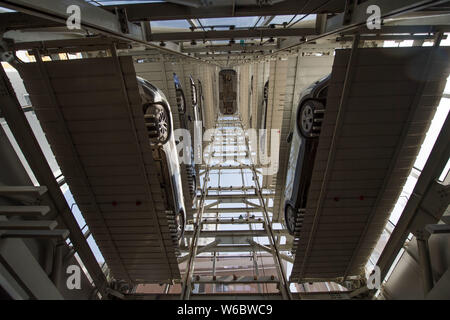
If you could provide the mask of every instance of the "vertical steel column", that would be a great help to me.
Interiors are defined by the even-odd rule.
[[[421,232],[416,232],[416,239],[418,247],[419,259],[420,267],[422,275],[424,294],[424,298],[431,291],[434,286],[434,281],[432,271],[431,261],[430,256],[427,236],[426,236],[424,231],[419,231]]]
[[[192,277],[194,270],[194,262],[197,252],[198,241],[202,226],[202,221],[201,221],[204,210],[204,204],[206,196],[207,190],[207,186],[209,178],[209,167],[207,167],[205,174],[203,187],[196,220],[194,227],[194,231],[189,252],[189,260],[186,267],[186,271],[184,276],[182,289],[181,292],[181,299],[186,300],[190,298],[191,291]]]
[[[213,263],[212,268],[213,266],[212,274],[213,272],[213,277],[216,276],[216,267],[217,253],[218,252],[214,251],[213,256]],[[217,292],[216,291],[216,287],[217,286],[213,285],[213,293]],[[215,230],[217,233],[218,228],[218,224],[216,224],[215,226]],[[217,211],[216,216],[216,220],[219,219],[219,214]]]
[[[257,259],[257,255],[256,251],[254,247],[252,247],[252,254],[253,264],[256,276],[259,277],[259,273]],[[244,194],[245,196],[246,192],[244,188],[245,186],[245,181],[244,177],[243,168],[241,168],[240,171],[241,172],[242,186],[243,190],[242,191]],[[257,284],[258,289],[258,293],[260,293],[262,292],[260,283]],[[253,224],[249,222],[249,229],[251,231],[253,231],[252,225]],[[248,210],[247,213],[247,217],[248,221],[250,221],[250,214]],[[248,204],[246,202],[246,208],[248,208]]]
[[[291,300],[292,298],[290,291],[289,284],[285,273],[282,265],[282,261],[275,238],[268,213],[259,182],[257,172],[255,166],[252,161],[250,147],[249,148],[248,138],[244,134],[244,139],[247,151],[249,157],[250,165],[255,183],[255,191],[258,196],[261,205],[263,216],[265,221],[264,228],[267,232],[270,245],[273,249],[273,253],[272,253],[278,276],[280,282],[279,285],[279,289],[284,299]],[[239,122],[243,131],[244,129],[241,122]]]
[[[209,181],[210,165],[210,161],[212,157],[211,150],[207,161],[203,185],[201,196],[199,203],[197,214],[196,221],[194,225],[194,230],[189,252],[189,259],[187,264],[182,286],[181,294],[180,298],[184,300],[188,300],[190,298],[192,282],[192,278],[194,270],[194,261],[197,254],[197,249],[199,236],[202,228],[202,217],[204,210],[204,203],[206,198],[207,192],[207,186]],[[214,134],[213,140],[215,140],[215,136]]]

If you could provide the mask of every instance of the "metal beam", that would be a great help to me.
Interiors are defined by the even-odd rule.
[[[198,25],[195,19],[186,19],[189,24],[190,24],[192,28],[198,28]]]
[[[360,39],[362,41],[385,41],[389,40],[393,41],[414,40],[434,40],[436,36],[432,35],[400,35],[396,34],[398,35],[385,35],[361,36]],[[352,40],[352,36],[345,36],[343,37],[339,37],[335,40],[338,42],[348,42]],[[443,39],[444,39],[448,38],[444,34]]]
[[[422,275],[422,279],[424,294],[425,297],[432,289],[434,285],[433,274],[429,249],[428,242],[429,233],[422,231],[419,232],[416,232],[416,237],[417,245],[419,256],[419,263]]]
[[[248,239],[249,244],[255,247],[272,254],[274,253],[274,250],[269,247],[265,245],[258,243],[251,239]],[[291,263],[294,263],[294,258],[280,253],[280,257],[285,260]]]
[[[427,161],[421,173],[398,222],[376,264],[380,267],[381,279],[384,279],[403,245],[408,237],[409,233],[413,233],[417,230],[421,230],[424,226],[424,223],[429,224],[438,222],[439,218],[433,217],[420,209],[425,196],[434,182],[440,175],[450,157],[450,144],[447,142],[450,141],[450,115],[448,115],[444,123]]]
[[[37,220],[33,221],[33,220],[29,221],[15,220],[11,220],[7,221],[0,221],[0,230],[52,230],[57,226],[57,222],[53,220]]]
[[[259,208],[247,208],[244,207],[240,208],[213,208],[205,209],[204,213],[234,213],[253,212],[261,212],[261,209]],[[267,208],[267,211],[272,211],[273,208]]]
[[[253,246],[249,245],[222,245],[211,248],[209,248],[201,252],[218,252],[216,253],[223,252],[252,252],[256,249]],[[291,250],[291,246],[287,245],[280,245],[278,246],[280,251],[289,251]],[[180,251],[184,252],[188,252],[189,251],[189,247],[183,246],[181,248],[180,246]],[[199,258],[213,258],[210,256],[206,257],[204,256],[197,256],[197,260]],[[217,258],[229,258],[229,256],[217,256]],[[273,256],[271,255],[267,255],[263,257],[271,258]],[[198,246],[199,250],[203,248],[205,246]],[[251,257],[252,255],[251,256],[247,256],[247,257]]]
[[[192,282],[194,283],[221,284],[233,284],[237,283],[248,284],[260,284],[275,283],[279,283],[279,281],[276,277],[272,276],[233,276],[222,276],[218,277],[210,276],[200,276]]]
[[[251,166],[247,165],[237,165],[239,166],[231,165],[212,165],[211,167],[210,165],[210,170],[221,170],[225,169],[232,170],[238,170],[245,169],[250,170],[251,168]],[[259,166],[258,168],[260,168]]]
[[[0,28],[3,31],[23,29],[44,28],[49,28],[63,26],[63,23],[59,22],[50,21],[42,18],[28,15],[21,12],[9,12],[5,13],[1,13]]]
[[[43,216],[47,214],[50,210],[50,206],[28,206],[22,205],[24,206],[0,206],[0,215],[23,216],[28,216],[26,217],[35,216]]]
[[[255,29],[238,29],[221,31],[217,30],[209,31],[180,32],[160,33],[153,33],[150,37],[151,41],[180,41],[203,40],[218,40],[241,39],[255,38],[260,39],[260,38],[281,37],[307,36],[316,35],[316,31],[315,28],[259,28]]]
[[[270,22],[276,17],[273,15],[271,16],[266,16],[261,24],[261,26],[266,26],[270,24]]]
[[[219,224],[251,224],[264,223],[263,219],[261,218],[255,218],[231,219],[220,219],[210,218],[206,218],[201,222],[204,224],[210,224],[214,225]]]
[[[9,8],[28,14],[65,24],[68,17],[67,8],[72,5],[76,5],[80,8],[81,16],[81,26],[108,33],[123,36],[137,40],[143,40],[142,33],[140,27],[134,24],[127,22],[128,34],[123,33],[118,17],[113,13],[105,10],[81,0],[61,0],[57,1],[49,0],[42,0],[38,1],[28,0],[1,0],[0,5]]]
[[[234,191],[232,192],[239,191],[255,191],[255,187],[211,187],[211,186],[207,188],[209,192],[214,191],[227,192],[229,192]],[[274,194],[275,192],[273,188],[266,188],[262,190],[262,192],[268,194]],[[222,167],[222,169],[226,168],[227,167]]]
[[[248,52],[241,52],[237,53],[232,53],[212,54],[198,54],[195,56],[203,59],[208,58],[228,57],[249,57],[260,56],[263,54],[260,52],[256,52],[252,53]],[[227,146],[229,146],[229,144],[224,144]],[[239,146],[240,145],[235,145],[237,146]],[[234,145],[230,145],[233,146],[235,146]]]
[[[267,232],[262,229],[260,230],[216,230],[218,231],[212,230],[202,230],[200,237],[206,238],[223,237],[268,237]],[[272,230],[274,235],[286,236],[290,234],[284,229],[279,229],[275,230]],[[193,237],[193,231],[185,231],[184,236],[188,238]]]
[[[239,51],[268,51],[277,49],[277,45],[267,45],[247,44],[241,45],[243,44],[232,44],[228,45],[216,45],[212,46],[184,47],[181,51],[190,53],[201,52],[218,52]]]
[[[381,18],[383,19],[399,15],[407,12],[420,10],[438,4],[448,2],[448,0],[444,1],[440,0],[399,0],[395,1],[387,0],[369,0],[357,5],[355,5],[350,14],[342,13],[327,20],[326,33],[336,31],[342,28],[346,28],[361,25],[365,25],[368,18],[367,8],[372,5],[376,5],[381,8]]]
[[[366,26],[366,22],[369,15],[366,12],[368,6],[373,4],[382,8],[381,17],[382,20],[389,17],[401,15],[401,14],[413,11],[421,10],[443,3],[450,1],[448,0],[414,0],[416,1],[406,0],[395,1],[387,0],[369,0],[356,6],[351,15],[344,25],[344,17],[345,13],[339,14],[331,18],[327,19],[327,24],[324,32],[317,36],[314,36],[296,43],[288,44],[284,46],[280,49],[274,52],[287,51],[293,49],[306,43],[318,40],[334,34],[353,33],[357,32],[362,33],[370,33],[374,34],[389,33],[388,28],[395,28],[397,27],[421,29],[425,30],[427,29],[432,31],[415,31],[418,33],[427,32],[431,32],[437,28],[437,26],[429,26],[425,25],[415,26],[382,26],[380,30],[368,30]]]
[[[201,247],[202,248],[197,248],[197,255],[203,252],[208,252],[206,251],[213,250],[219,243],[220,245],[221,240],[219,239],[217,239],[206,245]],[[186,261],[190,259],[190,254],[188,254],[178,259],[178,263],[181,263]]]
[[[81,19],[80,24],[82,29],[86,29],[92,32],[99,33],[126,41],[134,41],[159,50],[165,52],[180,55],[184,57],[190,57],[186,55],[168,48],[161,47],[148,41],[149,37],[148,30],[142,29],[141,26],[127,21],[120,22],[114,10],[110,12],[101,7],[95,6],[81,0],[61,0],[57,1],[51,0],[42,0],[38,1],[30,0],[0,0],[0,6],[12,9],[29,15],[65,25],[68,17],[67,8],[72,5],[76,5],[80,7],[81,13]],[[196,59],[194,57],[189,58]]]
[[[241,193],[243,194],[208,194],[206,197],[207,200],[220,200],[220,202],[225,203],[242,203],[244,199],[259,199],[259,196],[254,194],[247,194]],[[268,194],[264,193],[263,196],[265,198],[272,197],[275,195],[273,194]],[[258,204],[251,204],[256,206]]]
[[[433,234],[449,234],[450,232],[450,225],[446,224],[430,224],[425,227],[425,230],[432,235]]]
[[[61,240],[65,240],[69,235],[69,231],[65,229],[49,230],[30,230],[0,230],[0,238],[55,238]]]
[[[30,198],[35,200],[39,197],[46,193],[48,189],[44,186],[0,186],[0,196],[8,197],[9,198],[26,197],[30,197]]]
[[[263,2],[259,5],[247,5],[231,4],[227,6],[200,7],[196,8],[170,3],[161,3],[133,4],[117,6],[103,6],[103,8],[112,12],[118,7],[126,9],[128,18],[131,21],[158,20],[171,20],[188,19],[207,18],[256,16],[289,15],[303,13],[317,13],[319,6],[320,6],[320,13],[334,13],[343,12],[344,6],[344,2],[340,1],[318,0],[314,1],[304,0],[287,0],[271,5]],[[323,6],[320,5],[328,3]]]
[[[229,292],[228,293],[196,294],[191,294],[191,300],[224,300],[232,298],[243,300],[280,300],[282,296],[278,293],[255,293],[251,294],[245,293],[233,293],[231,296]],[[125,300],[179,300],[179,294],[175,294],[169,293],[170,294],[152,293],[134,293],[125,295]],[[338,293],[335,293],[334,297]]]

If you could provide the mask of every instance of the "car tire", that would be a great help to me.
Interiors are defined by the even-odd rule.
[[[297,119],[297,125],[300,132],[303,137],[308,138],[315,138],[319,136],[324,113],[324,105],[320,101],[314,100],[307,100],[300,107]]]
[[[163,145],[168,142],[170,138],[172,133],[171,120],[171,114],[169,108],[164,104],[157,103],[155,104],[149,104],[146,109],[144,117],[151,145]]]
[[[297,211],[290,203],[286,203],[285,208],[285,222],[287,230],[288,230],[289,234],[294,235],[295,231],[296,222],[297,216]]]

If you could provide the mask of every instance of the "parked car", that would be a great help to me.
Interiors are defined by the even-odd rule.
[[[263,91],[263,108],[261,122],[261,129],[266,129],[267,127],[267,118],[268,100],[269,81],[268,79],[265,83]]]
[[[170,106],[163,92],[144,79],[137,76],[138,85],[141,98],[145,124],[147,129],[150,143],[154,148],[153,153],[154,160],[160,164],[161,175],[163,182],[161,185],[166,194],[167,204],[167,210],[174,212],[174,219],[176,226],[178,239],[181,239],[184,233],[186,218],[186,211],[184,205],[184,200],[180,170],[175,141],[173,133],[173,124]]]
[[[180,116],[180,121],[182,120],[183,124],[185,122],[184,117],[185,119],[186,109],[186,101],[184,93],[182,87],[181,83],[176,73],[173,73],[173,76],[176,94],[176,98],[179,116]]]
[[[236,113],[237,109],[237,101],[236,103],[237,95],[237,74],[235,70],[231,69],[224,69],[219,72],[219,108],[220,112],[224,115],[232,115]]]
[[[192,113],[193,117],[190,119],[193,121],[202,121],[202,115],[199,103],[197,86],[196,86],[195,82],[192,77],[191,75],[190,78],[190,85],[192,101]]]
[[[186,106],[186,101],[184,92],[180,81],[177,75],[173,73],[174,84],[175,86],[176,96],[179,114],[180,127],[184,129],[190,130],[191,126],[192,118]],[[191,136],[191,140],[188,145],[185,145],[185,148],[187,148],[190,155],[190,164],[186,164],[186,168],[188,177],[189,185],[189,191],[191,198],[194,204],[196,198],[197,178],[195,167],[194,155],[193,148],[193,136]],[[192,87],[192,78],[190,78],[191,82],[191,91],[192,103],[197,102],[197,92],[195,87],[195,83]]]
[[[203,95],[203,87],[201,82],[199,81],[201,80],[197,80],[198,84],[198,107],[200,111],[199,114],[200,118],[202,122],[202,131],[204,134],[205,130],[205,98]]]
[[[199,98],[196,84],[192,76],[189,76],[190,84],[191,95],[192,105],[192,113],[193,117],[189,117],[190,122],[192,130],[191,134],[192,146],[197,147],[195,139],[196,135],[201,140],[203,135],[202,120],[202,116],[201,111],[199,105]],[[195,201],[197,188],[197,174],[195,164],[195,156],[194,147],[192,147],[191,158],[191,164],[188,168],[188,173],[191,177],[190,181],[190,190],[193,201]],[[197,154],[202,151],[197,150]]]
[[[304,213],[306,206],[308,192],[311,181],[313,167],[317,149],[321,126],[326,106],[326,98],[328,89],[329,75],[315,82],[301,93],[300,99],[295,112],[295,117],[291,126],[292,130],[288,136],[288,141],[291,145],[286,179],[285,192],[284,194],[285,202],[284,210],[286,226],[290,234],[294,234],[297,226],[301,223],[301,218]]]
[[[261,122],[260,129],[263,129],[262,134],[260,134],[259,143],[260,149],[263,154],[267,153],[266,152],[266,143],[267,133],[265,129],[267,129],[267,117],[268,101],[268,97],[269,81],[268,79],[265,83],[263,90],[263,97],[261,118]]]

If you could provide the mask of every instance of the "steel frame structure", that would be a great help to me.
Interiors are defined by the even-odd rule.
[[[201,174],[204,182],[197,205],[198,209],[193,230],[185,232],[192,244],[181,251],[190,251],[179,260],[188,264],[183,279],[182,298],[187,299],[192,297],[192,285],[199,283],[237,283],[241,280],[246,283],[277,283],[283,298],[290,298],[289,283],[287,282],[282,260],[291,261],[291,257],[280,252],[288,250],[288,245],[279,245],[279,239],[287,234],[272,228],[271,213],[272,209],[268,204],[268,199],[273,199],[273,190],[263,190],[259,183],[260,172],[255,164],[243,164],[231,166],[216,164],[210,162],[205,167]],[[38,3],[28,0],[0,1],[2,4],[39,18],[49,19],[52,23],[42,25],[42,20],[35,21],[39,27],[53,27],[65,20],[65,3],[79,3],[90,13],[82,18],[82,27],[129,42],[134,42],[173,54],[180,54],[180,52],[159,46],[149,41],[175,41],[223,39],[262,37],[290,37],[295,38],[301,35],[311,35],[308,42],[321,39],[329,35],[340,34],[344,41],[352,38],[348,36],[354,33],[360,34],[365,17],[365,10],[369,4],[384,4],[383,18],[386,18],[447,2],[448,1],[405,1],[371,0],[343,12],[330,9],[330,12],[340,13],[328,20],[320,32],[316,29],[279,29],[208,31],[191,32],[182,34],[152,34],[148,24],[143,23],[139,26],[129,21],[143,22],[149,19],[195,19],[201,17],[228,16],[222,7],[208,15],[205,8],[188,10],[172,4],[148,4],[123,6],[128,10],[129,20],[121,23],[113,12],[114,6],[103,10],[78,0],[63,1],[63,5],[52,8],[53,2],[46,0]],[[93,277],[99,290],[104,292],[106,280],[70,213],[47,165],[42,160],[43,156],[30,151],[37,145],[34,137],[21,114],[16,110],[13,102],[9,101],[5,106],[5,116],[15,123],[13,128],[28,160],[42,182],[48,186],[52,206],[71,231],[72,241]],[[254,262],[254,270],[258,277],[257,251],[266,252],[272,255],[278,278],[253,280],[245,278],[227,279],[215,278],[215,263],[219,253],[232,252],[250,252]],[[296,39],[294,43],[281,45],[261,45],[241,46],[233,43],[228,46],[210,46],[185,48],[184,53],[193,54],[207,52],[219,52],[215,55],[197,55],[205,61],[214,57],[237,56],[237,59],[228,59],[223,61],[243,62],[246,56],[260,56],[256,53],[243,52],[223,55],[221,52],[255,50],[265,51],[260,55],[264,59],[294,50],[307,42]],[[386,26],[377,34],[360,36],[360,40],[412,39],[430,40],[437,31],[448,30],[448,25],[434,27],[422,26]],[[418,203],[423,200],[414,198],[410,201],[405,215],[381,258],[382,275],[386,274],[393,261],[409,230],[408,226],[416,214]],[[218,177],[227,171],[238,170],[244,180],[244,170],[250,170],[255,182],[255,187],[208,187],[212,170],[218,170]],[[266,6],[261,8],[236,8],[235,16],[279,14],[293,14],[299,11],[295,1],[285,1],[285,5],[277,5],[278,11]],[[211,278],[195,279],[195,260],[199,254],[213,252],[213,269]],[[266,237],[269,241],[269,245],[263,245],[251,239],[243,246],[225,245],[221,239],[231,236],[238,237]],[[240,118],[236,117],[232,119],[218,118],[216,129],[228,127],[241,128]],[[218,230],[218,225],[245,225],[249,224],[249,230]],[[430,185],[429,181],[422,182],[425,178],[434,179],[440,166],[432,172],[422,176],[420,187]],[[247,214],[242,219],[221,217],[227,214],[238,214],[243,212]],[[169,7],[176,11],[152,11],[152,6]],[[239,203],[244,207],[224,207],[219,205],[226,202]],[[199,245],[200,239],[212,237],[216,239],[205,245]],[[243,141],[238,141],[236,134],[230,134],[236,141],[235,146],[242,145]],[[213,225],[216,230],[202,230],[206,225]],[[211,155],[210,159],[228,154],[224,153]],[[250,198],[259,200],[259,204],[249,203]],[[249,152],[248,139],[244,141],[248,156]],[[254,225],[262,225],[263,229],[252,229]],[[443,149],[443,137],[438,146]],[[262,25],[266,26],[270,21],[270,17]],[[259,213],[258,217],[252,217],[251,213]],[[234,152],[229,155],[234,157],[240,155]],[[443,152],[448,155],[448,145]],[[238,194],[229,194],[225,192],[241,192]],[[428,35],[414,35],[423,32]],[[124,27],[128,27],[128,32],[124,32]],[[405,35],[398,35],[404,32],[410,33]],[[448,130],[442,133],[448,136]],[[213,146],[219,148],[219,142]],[[217,202],[205,203],[213,200]],[[190,24],[196,26],[194,21]]]
[[[19,11],[18,13],[8,13],[4,23],[0,23],[0,28],[6,30],[15,30],[25,28],[29,25],[33,28],[57,28],[54,30],[61,32],[67,18],[66,8],[70,5],[77,5],[82,9],[81,27],[94,33],[107,35],[127,41],[186,57],[216,64],[245,62],[246,57],[253,55],[258,59],[266,59],[274,54],[289,51],[307,43],[338,34],[359,33],[368,32],[365,27],[368,6],[374,4],[383,8],[381,19],[391,19],[403,14],[433,8],[438,9],[449,0],[424,0],[408,1],[371,0],[361,3],[353,2],[320,0],[316,2],[287,0],[274,3],[263,3],[257,6],[224,1],[207,5],[199,4],[193,7],[174,3],[156,3],[95,6],[82,0],[58,1],[44,0],[39,2],[28,0],[1,0],[0,5]],[[196,25],[200,18],[229,17],[239,17],[252,16],[265,17],[261,24],[247,29],[240,29],[230,26],[229,30],[205,29],[204,25]],[[307,15],[318,14],[314,28],[292,26],[303,19],[283,26],[268,25],[277,14]],[[178,32],[164,33],[152,32],[149,21],[183,19],[191,24],[191,32]],[[409,28],[410,38],[413,33],[442,31],[449,30],[449,24],[435,22],[434,26],[388,25],[375,32],[375,38],[385,34],[397,33],[402,38],[401,31],[391,32],[390,28]],[[196,52],[218,52],[229,53],[236,50],[243,56],[233,60],[213,59],[207,56],[197,56]],[[230,45],[189,47],[184,50],[184,44],[190,42],[195,44],[197,40],[209,41],[218,39],[230,40]],[[254,41],[249,45],[241,46],[235,43],[233,39],[260,39],[260,44]],[[433,17],[433,12],[422,12],[423,15]],[[64,37],[73,37],[66,31]],[[30,14],[33,19],[26,19]],[[423,32],[424,26],[428,30]],[[262,51],[259,56],[257,51]]]
[[[283,230],[273,230],[271,218],[267,206],[268,200],[273,197],[274,193],[270,191],[263,192],[259,182],[259,173],[249,157],[250,152],[248,138],[242,136],[243,128],[239,116],[231,117],[220,116],[217,121],[213,140],[209,150],[205,151],[206,162],[202,188],[198,204],[198,209],[192,231],[186,231],[185,236],[190,239],[189,253],[180,258],[181,262],[187,261],[186,269],[183,279],[181,295],[181,299],[190,299],[194,285],[203,283],[227,285],[241,283],[250,283],[257,284],[258,292],[262,292],[261,285],[265,283],[275,283],[283,299],[292,299],[282,260],[292,262],[293,258],[280,252],[279,240],[281,236],[288,236]],[[240,252],[249,252],[253,260],[253,277],[231,275],[216,277],[216,261],[218,254],[231,251]],[[206,252],[213,252],[212,258],[213,268],[210,276],[200,276],[194,274],[197,255]],[[258,252],[266,252],[272,256],[277,277],[261,277],[258,262]],[[220,175],[231,173],[242,180],[242,187],[221,188]],[[242,214],[238,217],[220,217],[224,213],[219,206],[222,200],[231,200],[235,204],[239,204],[243,207],[232,208],[235,214]],[[230,144],[234,146],[239,145],[245,148],[245,155],[238,159],[235,150],[227,150],[223,147],[230,146],[223,141],[231,141]],[[211,181],[212,171],[217,171],[217,187],[207,186]],[[244,170],[250,175],[255,184],[250,187],[246,184]],[[208,238],[216,239],[203,246],[199,246],[199,238]],[[221,156],[228,160],[221,162],[213,154],[217,151],[221,151]],[[230,238],[234,239],[233,242],[240,243],[247,245],[225,245]],[[242,162],[241,166],[229,165],[226,161]],[[268,244],[260,244],[256,238],[263,238],[268,240]],[[258,204],[248,202],[248,196],[258,200]],[[207,225],[213,226],[216,230],[204,230]],[[204,202],[209,199],[217,200],[208,205]],[[219,225],[228,226],[226,229],[218,230]],[[250,214],[254,211],[259,212],[259,217]],[[223,255],[220,260],[227,259],[227,255]],[[203,218],[204,214],[208,213],[209,217]],[[282,248],[286,251],[287,247],[283,244]],[[232,189],[233,194],[226,194]],[[243,226],[247,226],[245,230],[241,230]],[[215,195],[210,195],[211,190]],[[258,224],[259,228],[253,229]],[[235,228],[236,224],[239,228]]]

